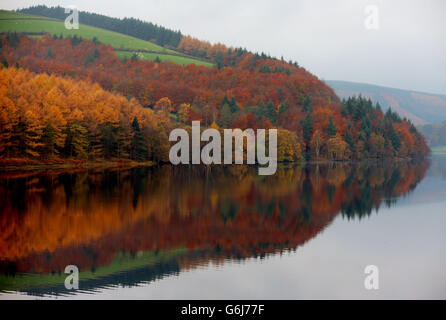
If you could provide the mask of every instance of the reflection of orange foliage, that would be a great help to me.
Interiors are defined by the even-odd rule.
[[[344,182],[347,178],[346,167],[343,163],[334,167],[329,168],[327,174],[327,179],[329,183],[337,187],[344,183]]]
[[[110,263],[117,251],[132,252],[178,248],[203,249],[219,247],[228,256],[232,252],[243,257],[272,252],[278,248],[293,248],[304,243],[316,235],[329,224],[342,208],[361,201],[361,186],[367,183],[371,189],[372,203],[364,202],[364,207],[378,206],[386,192],[391,192],[392,196],[400,196],[410,191],[423,177],[427,168],[427,164],[414,165],[403,163],[397,166],[372,166],[360,169],[353,166],[333,167],[324,165],[308,168],[297,167],[279,168],[276,176],[263,177],[259,179],[252,174],[251,168],[244,166],[226,168],[221,167],[186,169],[166,166],[154,171],[135,172],[131,170],[105,173],[83,172],[72,175],[48,175],[4,180],[0,177],[0,193],[3,205],[0,214],[0,260],[14,261],[21,272],[60,270],[67,264],[74,262],[82,268],[89,268]],[[366,180],[358,180],[354,175],[359,169]],[[399,177],[397,181],[388,182],[391,176]],[[387,189],[396,182],[393,190]],[[345,184],[346,179],[350,179],[349,184]],[[400,174],[394,175],[396,169]]]

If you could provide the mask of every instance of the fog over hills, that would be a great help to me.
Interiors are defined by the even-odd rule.
[[[342,99],[351,96],[356,96],[361,95],[370,98],[374,103],[379,102],[385,112],[390,107],[403,117],[407,117],[416,125],[424,125],[430,123],[438,123],[446,120],[446,95],[441,95],[415,91],[392,88],[369,84],[343,81],[334,80],[326,81],[326,84],[333,88],[338,96]]]

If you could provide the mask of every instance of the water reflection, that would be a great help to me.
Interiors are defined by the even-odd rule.
[[[76,264],[81,271],[80,286],[82,290],[93,291],[100,288],[120,285],[133,286],[158,279],[211,261],[218,264],[229,259],[240,261],[252,257],[263,257],[286,250],[294,250],[316,236],[340,214],[349,219],[360,219],[369,215],[383,204],[389,206],[399,198],[411,192],[424,177],[429,162],[412,162],[357,164],[334,163],[303,166],[280,166],[275,176],[258,176],[256,168],[247,166],[215,167],[181,167],[139,168],[128,170],[114,170],[31,173],[8,173],[0,176],[0,291],[18,291],[36,295],[69,293],[64,289],[65,265]]]

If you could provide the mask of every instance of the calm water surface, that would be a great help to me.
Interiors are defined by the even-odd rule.
[[[280,167],[275,176],[258,176],[256,168],[244,166],[220,167],[178,167],[142,168],[127,170],[112,170],[0,174],[0,299],[22,298],[93,299],[274,299],[345,298],[376,299],[423,298],[446,299],[446,156],[434,155],[429,161],[370,164],[334,164]],[[66,290],[64,269],[68,265],[76,265],[80,270],[80,289],[74,292]],[[364,286],[366,265],[376,265],[379,269],[379,290],[366,290]]]

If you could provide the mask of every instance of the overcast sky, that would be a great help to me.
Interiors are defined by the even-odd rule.
[[[241,46],[253,51],[269,53],[274,56],[294,60],[322,79],[329,80],[342,80],[369,83],[399,88],[446,94],[446,0],[298,0],[206,0],[118,0],[65,0],[45,1],[48,6],[59,5],[63,6],[74,5],[80,10],[94,12],[116,17],[135,17],[171,28],[204,40],[223,43],[230,46]],[[0,7],[6,9],[15,9],[43,3],[43,1],[23,0],[0,0]],[[365,20],[369,15],[365,11],[368,5],[375,5],[378,9],[379,29],[366,29]]]

